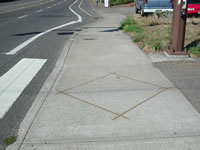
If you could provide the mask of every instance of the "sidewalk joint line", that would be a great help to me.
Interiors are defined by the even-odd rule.
[[[136,108],[141,105],[150,100],[154,97],[162,93],[168,89],[170,88],[166,88],[162,90],[148,98],[137,104],[130,108],[124,112],[122,113],[118,116],[112,119],[112,120],[116,120],[117,119],[123,115],[124,115],[130,111]]]
[[[99,137],[104,139],[104,140],[98,139],[94,138],[86,140],[80,140],[80,141],[76,139],[73,141],[71,141],[67,139],[66,141],[62,142],[54,142],[46,140],[43,142],[42,143],[40,139],[40,142],[25,142],[24,145],[32,144],[36,145],[47,144],[51,145],[58,144],[71,144],[84,143],[88,143],[92,142],[97,143],[107,142],[111,142],[128,141],[142,141],[147,140],[145,141],[156,140],[174,139],[191,138],[200,138],[200,135],[184,135],[182,136],[174,136],[176,137],[172,136],[162,137],[144,138],[134,138],[130,137],[130,138],[125,137],[120,139],[105,139],[106,138],[104,137]],[[16,145],[18,144],[17,142]],[[58,140],[60,140],[59,138]]]
[[[107,109],[102,107],[89,102],[80,98],[74,96],[70,94],[57,90],[58,91],[65,95],[75,99],[82,102],[95,107],[105,111],[108,112],[109,112],[115,115],[119,116],[119,115],[125,119],[126,119],[130,120],[131,119],[127,117],[119,114]]]
[[[122,75],[117,73],[112,73],[123,78],[130,79],[128,80],[133,80],[139,82],[147,84],[158,87],[165,89],[168,89],[168,87],[164,87],[160,85],[152,83],[151,83],[144,81],[136,79]]]
[[[93,82],[107,77],[115,73],[111,73],[107,74],[103,76],[90,80],[80,84],[64,90],[63,91],[57,90],[57,93],[55,94],[59,94],[70,90],[76,88],[87,84]],[[60,92],[59,93],[59,91],[60,91]]]

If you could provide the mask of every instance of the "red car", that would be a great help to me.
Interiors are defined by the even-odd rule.
[[[188,5],[187,14],[190,15],[200,15],[200,0],[188,0]]]

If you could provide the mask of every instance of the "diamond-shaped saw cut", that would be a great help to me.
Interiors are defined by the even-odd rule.
[[[109,75],[104,77],[85,84],[81,84],[80,86],[76,86],[76,87],[64,90],[64,93],[68,94],[77,99],[80,99],[89,104],[90,104],[103,108],[112,112],[115,112],[116,117],[122,113],[126,112],[129,109],[141,103],[145,100],[147,100],[158,93],[164,89],[159,86],[157,86],[149,83],[145,83],[145,82],[127,78],[116,74],[111,74]]]

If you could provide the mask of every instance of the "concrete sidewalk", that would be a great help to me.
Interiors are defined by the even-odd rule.
[[[64,66],[47,97],[43,98],[37,98],[21,126],[17,142],[7,149],[14,150],[18,149],[29,150],[35,149],[40,150],[73,150],[77,149],[84,150],[181,150],[200,150],[200,115],[191,105],[187,100],[161,72],[153,66],[149,58],[136,46],[132,42],[127,35],[117,29],[124,17],[118,13],[102,14],[103,18],[95,23],[85,26],[82,31],[78,33],[71,39],[71,43],[66,48],[65,54],[69,50]],[[40,93],[48,92],[44,90]]]

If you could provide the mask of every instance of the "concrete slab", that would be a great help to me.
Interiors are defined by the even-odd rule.
[[[93,92],[96,90],[95,85],[93,91],[86,91],[84,96],[84,94],[76,96],[82,99],[91,98],[87,103],[80,101],[73,97],[68,96],[61,93],[56,95],[54,92],[49,96],[48,100],[35,121],[25,140],[25,143],[49,143],[57,141],[64,141],[62,142],[71,141],[85,141],[97,138],[99,139],[127,137],[135,139],[172,137],[187,136],[196,136],[200,134],[200,129],[199,125],[200,121],[199,115],[192,107],[177,89],[169,89],[154,97],[152,99],[128,112],[124,115],[130,119],[123,118],[112,120],[117,116],[115,113],[119,114],[140,102],[137,98],[138,98],[137,94],[127,92],[126,99],[120,99],[120,93],[115,97],[112,92],[106,90],[101,94]],[[97,108],[99,106],[108,109],[114,113]],[[145,95],[148,94],[148,90],[147,93],[142,92],[145,100]],[[105,97],[110,98],[105,101]],[[97,107],[91,104],[89,103],[95,104]],[[90,101],[91,99],[96,101]],[[141,92],[139,88],[137,89]],[[106,94],[109,93],[109,96]]]
[[[87,101],[94,104],[105,108],[114,112],[119,113],[119,114],[128,109],[128,108],[137,104],[157,93],[163,89],[159,87],[149,84],[124,78],[114,74],[108,74],[110,75],[106,77],[95,81],[69,90],[65,89],[64,93],[59,93],[61,94],[65,94],[73,96]]]
[[[171,137],[191,135],[200,135],[200,129],[198,126],[200,123],[200,119],[199,115],[181,94],[177,90],[158,70],[154,68],[145,54],[134,46],[130,39],[129,39],[120,32],[108,33],[102,33],[100,28],[95,29],[91,28],[79,33],[72,46],[62,75],[41,110],[27,136],[24,143],[50,143],[54,141],[82,141],[94,139],[99,139],[126,137],[130,137],[134,139]],[[151,72],[155,72],[150,81],[147,77]],[[163,81],[165,87],[156,80]],[[130,70],[126,72],[122,70]],[[177,108],[177,103],[180,106]]]

